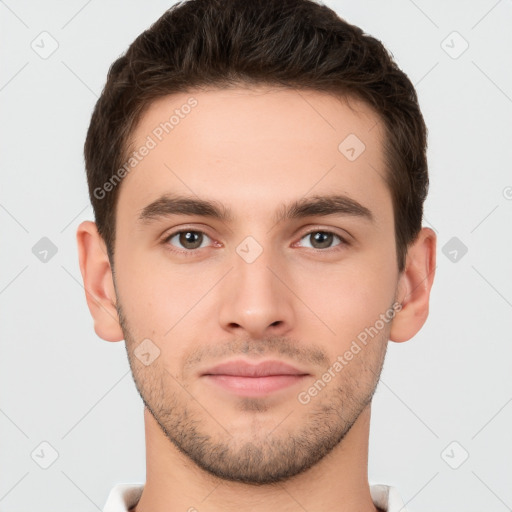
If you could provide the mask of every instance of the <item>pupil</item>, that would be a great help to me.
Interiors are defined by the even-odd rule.
[[[329,243],[332,236],[332,234],[325,233],[321,232],[316,232],[314,235],[315,241],[319,242],[321,246],[322,245],[325,246],[329,246]],[[321,240],[324,239],[323,241]]]
[[[197,245],[197,239],[199,236],[199,234],[195,232],[185,232],[181,234],[183,235],[181,236],[185,238],[185,242],[182,244],[186,246],[187,243],[192,244],[196,243]],[[195,241],[193,240],[196,239]]]
[[[314,238],[316,242],[323,246],[328,246],[331,240],[332,234],[321,232],[314,233]],[[195,232],[186,232],[181,234],[185,238],[185,242],[194,244],[194,240],[197,244],[197,239],[199,234]]]

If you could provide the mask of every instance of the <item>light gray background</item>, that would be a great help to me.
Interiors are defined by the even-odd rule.
[[[102,509],[110,488],[118,482],[144,482],[145,456],[142,405],[130,375],[124,343],[108,343],[96,337],[86,303],[78,265],[75,232],[79,221],[93,218],[87,193],[82,150],[91,112],[105,81],[108,67],[140,32],[156,20],[171,3],[163,1],[84,0],[35,2],[8,0],[0,3],[0,80],[1,128],[0,223],[1,227],[0,286],[1,355],[0,360],[0,511],[91,512]],[[354,1],[327,1],[340,15],[382,41],[417,88],[429,133],[430,192],[426,205],[425,223],[438,233],[438,262],[428,322],[417,336],[404,344],[390,343],[385,368],[373,404],[369,465],[369,482],[396,485],[410,512],[474,511],[501,512],[512,508],[512,381],[511,377],[512,283],[511,260],[512,236],[512,1]],[[43,263],[31,250],[42,237],[48,237],[58,250]],[[57,50],[44,60],[30,45],[51,49],[51,40],[44,31],[58,42]],[[467,247],[466,255],[448,244],[454,236]],[[52,462],[52,448],[40,444],[47,441],[59,456],[46,470],[40,466]],[[470,46],[460,56],[465,39]]]

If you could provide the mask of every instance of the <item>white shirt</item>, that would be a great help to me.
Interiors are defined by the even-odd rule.
[[[138,482],[134,484],[117,484],[111,490],[103,509],[103,512],[126,512],[138,503],[145,485]],[[370,486],[371,497],[375,506],[387,512],[407,512],[403,502],[396,488],[387,485],[378,484]]]

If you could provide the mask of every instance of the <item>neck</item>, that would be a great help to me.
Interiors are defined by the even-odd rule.
[[[305,510],[309,512],[351,512],[355,510],[363,512],[378,512],[371,498],[367,476],[368,446],[370,415],[370,404],[363,411],[343,440],[322,460],[306,471],[286,481],[274,484],[257,486],[223,480],[213,476],[200,469],[168,440],[149,411],[145,407],[144,415],[146,438],[146,482],[140,501],[130,512],[161,512],[192,511],[225,512],[238,511],[265,512],[272,509],[287,512]]]

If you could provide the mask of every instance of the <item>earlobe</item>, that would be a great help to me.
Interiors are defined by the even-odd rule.
[[[397,300],[401,305],[401,309],[394,317],[390,333],[390,340],[396,342],[406,341],[413,337],[423,326],[428,316],[430,293],[434,278],[436,266],[436,235],[432,229],[423,227],[416,240],[409,248],[407,255],[406,267],[399,278]]]
[[[97,335],[107,341],[121,341],[124,337],[119,321],[116,306],[116,297],[111,268],[104,242],[97,230],[96,224],[91,221],[83,221],[77,229],[77,241],[80,269],[82,276],[88,307],[94,320],[94,328]]]

